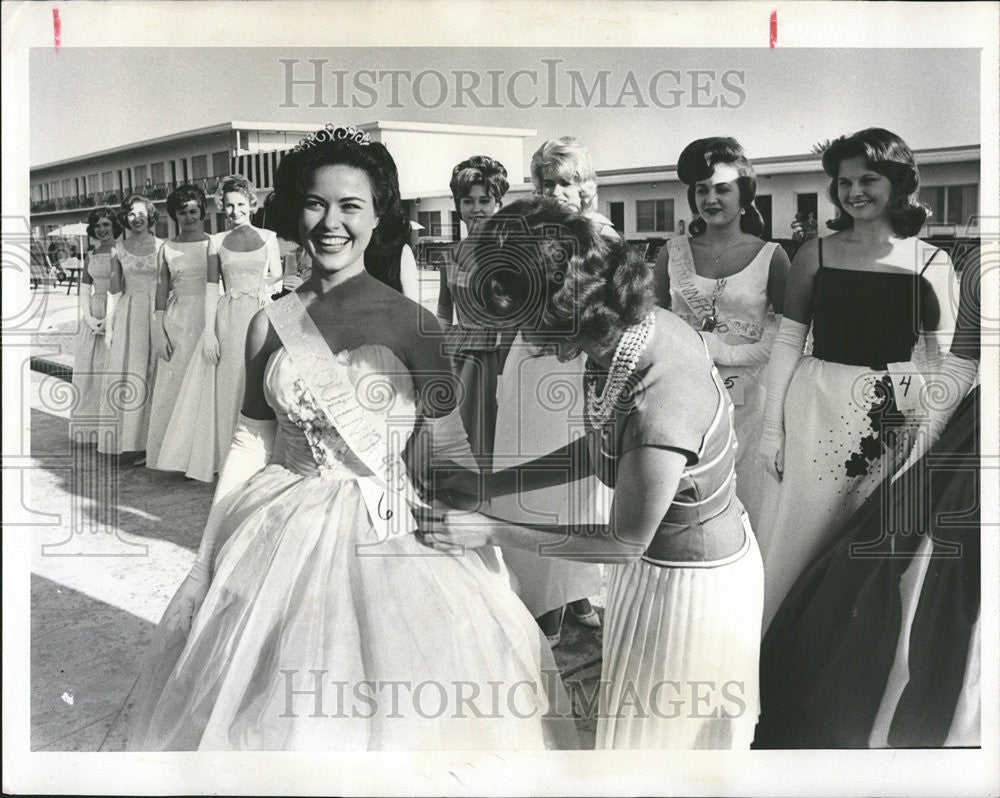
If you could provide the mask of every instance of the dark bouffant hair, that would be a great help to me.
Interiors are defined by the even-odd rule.
[[[458,265],[469,277],[469,301],[477,306],[468,310],[471,316],[491,325],[520,329],[526,340],[536,343],[583,339],[609,347],[618,332],[642,320],[655,306],[652,272],[642,258],[622,242],[606,239],[588,218],[550,198],[535,196],[516,201],[482,223],[458,250]]]
[[[825,150],[822,159],[823,170],[832,178],[828,193],[837,210],[837,217],[827,222],[828,228],[839,231],[853,228],[854,218],[841,206],[837,187],[840,165],[847,158],[864,157],[867,167],[889,179],[892,185],[892,196],[888,205],[888,218],[893,231],[901,237],[915,236],[921,229],[931,211],[918,200],[919,175],[913,154],[905,142],[895,134],[882,128],[869,128],[850,135],[838,138]]]
[[[159,214],[154,205],[149,199],[142,195],[136,194],[132,194],[123,201],[118,212],[118,219],[119,223],[123,229],[130,229],[127,219],[128,214],[135,203],[141,203],[146,206],[147,214],[147,230],[154,233],[159,218]]]
[[[373,194],[374,208],[379,221],[364,255],[365,268],[371,275],[401,292],[400,259],[403,246],[409,241],[410,231],[409,221],[402,209],[397,168],[388,150],[379,142],[361,144],[352,138],[336,138],[285,154],[281,160],[275,178],[275,189],[265,202],[265,213],[270,227],[282,238],[302,244],[299,238],[298,223],[308,183],[316,169],[332,165],[346,165],[362,170],[368,175]]]
[[[185,184],[176,188],[167,198],[166,203],[166,207],[168,214],[176,224],[177,218],[177,211],[189,202],[192,201],[196,202],[200,212],[200,218],[205,219],[207,207],[207,202],[205,194],[201,189],[196,186]]]
[[[492,197],[499,207],[502,203],[502,199],[509,189],[508,171],[500,162],[487,156],[475,155],[454,166],[450,183],[450,188],[457,213],[461,214],[459,204],[461,199],[469,194],[472,188],[477,185],[482,186],[488,195]]]
[[[108,207],[103,207],[92,210],[88,215],[87,220],[87,233],[90,238],[96,238],[95,227],[98,221],[104,218],[110,219],[112,223],[112,233],[114,238],[118,238],[122,233],[122,227],[118,218],[118,214],[112,209]]]
[[[756,174],[742,147],[735,139],[728,137],[712,137],[696,140],[685,147],[678,160],[677,170],[679,179],[688,186],[687,195],[690,209],[694,217],[689,226],[690,236],[702,235],[708,225],[698,214],[695,196],[697,183],[710,178],[716,165],[721,163],[734,166],[740,174],[736,181],[739,193],[740,206],[745,211],[740,220],[740,230],[751,235],[760,236],[765,228],[763,218],[754,204],[757,186]]]

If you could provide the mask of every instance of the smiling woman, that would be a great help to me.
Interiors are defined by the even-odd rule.
[[[283,269],[276,236],[272,231],[255,228],[249,221],[257,203],[255,187],[243,176],[233,175],[221,179],[215,198],[218,207],[226,216],[231,230],[211,237],[207,253],[207,284],[204,296],[204,326],[199,354],[191,357],[162,445],[156,467],[171,470],[184,470],[188,477],[210,482],[223,464],[236,428],[245,382],[244,354],[247,329],[253,315],[270,301],[273,283],[282,280]]]
[[[156,370],[152,327],[158,266],[157,259],[162,241],[153,235],[158,215],[151,201],[141,195],[132,195],[123,202],[118,216],[127,235],[115,244],[111,260],[111,271],[104,339],[110,349],[101,399],[101,417],[114,420],[113,434],[102,435],[98,443],[98,451],[109,454],[144,451],[147,441],[150,401]]]
[[[474,464],[454,403],[455,390],[433,315],[366,272],[363,254],[400,196],[393,162],[386,148],[351,129],[331,128],[329,137],[308,139],[282,161],[268,208],[282,235],[304,246],[314,265],[304,285],[253,317],[248,335],[243,411],[194,568],[167,609],[161,628],[175,646],[149,670],[129,742],[131,749],[327,750],[575,747],[575,728],[566,703],[546,718],[556,696],[565,699],[551,656],[530,615],[510,589],[491,554],[430,556],[412,534],[405,505],[391,522],[377,511],[383,499],[394,502],[426,478],[428,463],[413,459],[403,466],[396,442],[441,457]],[[510,694],[511,702],[485,713],[448,705],[446,696],[469,687],[473,694]],[[321,691],[331,673],[331,713],[295,711],[295,694],[311,681]],[[414,694],[414,702],[378,701],[379,686],[390,683]],[[343,692],[347,686],[366,706],[343,712]],[[285,445],[281,462],[269,463],[279,427]],[[433,705],[420,698],[428,684],[440,698]]]
[[[916,419],[926,413],[925,375],[932,373],[951,342],[957,309],[951,304],[958,295],[957,275],[946,253],[916,238],[928,212],[916,199],[920,181],[913,156],[903,139],[888,131],[874,127],[837,140],[824,153],[822,166],[831,179],[830,196],[839,212],[828,225],[836,233],[801,245],[790,271],[784,313],[768,369],[767,397],[760,454],[774,478],[766,487],[758,531],[765,567],[765,629],[802,571],[878,484],[900,467],[913,443]],[[811,323],[814,341],[812,356],[803,357],[805,337]]]

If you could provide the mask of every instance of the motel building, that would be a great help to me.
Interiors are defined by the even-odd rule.
[[[30,169],[32,236],[43,241],[62,226],[83,221],[94,207],[119,205],[130,193],[142,194],[154,202],[160,212],[156,235],[168,238],[176,233],[165,209],[166,196],[177,186],[187,182],[200,186],[210,198],[206,230],[213,233],[226,229],[225,218],[210,201],[222,176],[241,173],[257,186],[260,205],[272,189],[275,170],[282,155],[320,125],[233,121],[155,138],[38,166]],[[397,163],[404,207],[414,226],[414,243],[457,240],[464,234],[447,188],[454,164],[474,154],[490,155],[508,166],[512,185],[506,203],[531,193],[530,176],[520,174],[537,134],[532,129],[380,121],[358,126],[387,147]],[[664,240],[683,233],[690,218],[685,186],[678,180],[675,165],[652,165],[638,168],[598,170],[599,209],[630,242],[654,244],[646,250],[651,254]],[[921,198],[934,211],[921,235],[940,241],[978,237],[980,146],[972,144],[921,150],[914,152],[921,172]],[[757,205],[765,219],[765,239],[790,240],[796,213],[806,220],[811,214],[822,236],[835,212],[826,192],[830,181],[822,171],[818,153],[753,159],[758,176]],[[420,265],[434,267],[425,257]]]

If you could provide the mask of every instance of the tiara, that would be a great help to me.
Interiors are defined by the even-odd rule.
[[[356,145],[366,146],[371,143],[369,134],[353,126],[346,127],[339,127],[328,122],[323,128],[303,138],[293,150],[300,152],[313,146],[329,142],[342,141],[353,141]]]

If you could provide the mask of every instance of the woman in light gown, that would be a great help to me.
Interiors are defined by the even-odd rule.
[[[538,356],[538,352],[524,341],[523,330],[515,339],[498,383],[496,437],[494,452],[495,468],[508,467],[554,450],[584,433],[584,405],[582,393],[583,357],[565,363],[550,355]],[[519,592],[553,646],[558,643],[567,604],[574,619],[588,627],[600,627],[600,621],[588,598],[601,592],[601,573],[598,565],[570,562],[538,552],[528,552],[515,548],[504,552],[504,559],[519,584]],[[536,193],[551,198],[587,216],[608,239],[620,240],[609,220],[597,212],[596,174],[588,151],[573,136],[545,141],[532,157],[531,173]],[[580,481],[498,499],[498,508],[507,518],[570,524],[607,521],[610,504],[610,491],[591,475]]]
[[[71,440],[84,443],[96,443],[100,427],[99,423],[102,391],[106,369],[107,349],[103,340],[106,324],[107,300],[111,276],[111,261],[115,240],[121,233],[121,227],[113,210],[109,208],[100,208],[89,212],[87,228],[88,237],[98,240],[98,246],[85,256],[85,264],[81,274],[80,307],[81,325],[76,339],[72,382],[76,391],[76,401],[73,408],[69,430]]]
[[[884,481],[846,522],[832,543],[812,562],[787,595],[763,641],[761,659],[761,714],[754,745],[759,748],[972,747],[981,746],[981,503],[980,392],[977,378],[980,355],[980,253],[974,249],[963,258],[959,315],[950,350],[928,382],[928,415],[921,423],[908,466]]]
[[[756,530],[766,470],[761,467],[758,454],[765,395],[764,373],[781,315],[789,260],[781,246],[759,239],[764,222],[753,203],[756,192],[756,175],[740,144],[731,138],[714,137],[694,141],[683,150],[678,160],[678,176],[688,187],[688,202],[696,217],[690,224],[688,236],[674,236],[660,251],[656,266],[658,301],[700,331],[733,399],[738,449],[736,465],[737,493]]]
[[[430,545],[491,545],[545,552],[550,556],[610,564],[597,735],[598,748],[749,748],[757,715],[758,658],[763,579],[761,560],[746,515],[734,493],[732,404],[702,340],[683,320],[656,306],[650,268],[635,251],[603,237],[587,217],[549,200],[534,198],[512,203],[480,226],[463,251],[475,279],[490,287],[486,301],[497,323],[520,326],[528,341],[555,351],[563,361],[586,352],[587,434],[533,462],[480,477],[463,469],[442,470],[435,481],[440,497],[462,507],[477,504],[481,495],[490,502],[483,511],[431,510],[419,514],[424,540]],[[616,488],[609,523],[559,524],[544,521],[514,522],[498,514],[494,496],[580,478],[589,473]]]
[[[108,347],[107,370],[101,400],[101,417],[113,420],[113,429],[101,434],[97,449],[104,454],[142,453],[146,447],[151,399],[156,370],[152,328],[158,267],[158,254],[162,241],[153,235],[159,215],[151,201],[141,195],[132,195],[123,202],[118,215],[127,235],[116,243],[111,260],[111,272],[104,339]],[[142,465],[145,458],[140,454],[133,464]]]
[[[184,470],[180,463],[160,462],[161,448],[192,356],[197,354],[204,326],[205,297],[210,238],[202,229],[207,206],[204,193],[197,186],[181,185],[168,196],[166,204],[168,213],[178,227],[178,234],[161,247],[153,330],[156,354],[159,359],[150,415],[147,449],[147,465],[152,468],[168,470]]]
[[[448,350],[461,388],[460,411],[473,450],[483,470],[491,470],[496,432],[497,404],[497,383],[511,345],[511,336],[475,317],[473,302],[466,299],[467,292],[475,287],[465,285],[457,268],[457,249],[460,244],[455,247],[446,267],[440,270],[439,292],[436,315],[442,327],[448,334]],[[502,205],[502,200],[509,187],[506,168],[496,160],[487,156],[472,156],[453,167],[450,187],[456,210],[469,233],[483,220],[493,215]]]
[[[251,214],[257,205],[256,188],[241,175],[222,178],[215,196],[219,208],[226,216],[231,230],[213,236],[208,247],[208,267],[204,306],[204,326],[200,345],[201,355],[192,357],[167,428],[159,457],[160,468],[183,470],[187,477],[210,482],[222,467],[236,425],[245,382],[244,352],[247,328],[253,315],[268,303],[272,294],[280,291],[283,269],[277,237],[271,230],[258,229],[250,224]]]
[[[790,270],[783,319],[773,346],[767,377],[767,396],[760,452],[765,465],[775,478],[766,483],[758,533],[765,566],[765,630],[794,582],[880,482],[894,473],[906,459],[913,439],[915,418],[922,413],[924,375],[933,371],[950,344],[954,328],[958,287],[955,271],[947,253],[917,238],[928,212],[917,200],[919,177],[911,151],[898,135],[873,127],[835,141],[824,153],[822,166],[831,179],[830,196],[839,213],[829,225],[837,233],[803,243]],[[812,355],[803,357],[804,342],[811,323],[814,342]]]
[[[359,130],[330,127],[306,139],[281,162],[268,208],[282,237],[298,240],[312,257],[313,269],[305,284],[255,316],[247,338],[247,387],[243,410],[194,567],[163,616],[164,652],[146,672],[128,746],[140,750],[223,749],[284,750],[536,749],[555,744],[574,745],[572,717],[551,717],[549,694],[561,688],[547,645],[500,570],[478,554],[434,556],[416,540],[404,496],[416,502],[410,475],[421,481],[430,463],[407,454],[420,451],[474,465],[454,404],[454,384],[433,315],[365,272],[363,254],[384,213],[397,213],[401,200],[389,151]],[[279,426],[285,442],[283,463],[268,462]],[[392,521],[381,521],[390,506],[397,509]],[[413,470],[399,463],[402,446]],[[456,706],[459,692],[471,703]]]

